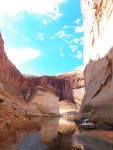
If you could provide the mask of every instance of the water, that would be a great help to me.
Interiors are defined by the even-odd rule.
[[[108,143],[103,142],[96,139],[94,139],[83,137],[77,138],[77,135],[79,135],[79,131],[80,132],[77,125],[72,119],[64,117],[56,118],[58,117],[34,117],[32,118],[31,118],[33,122],[38,122],[42,127],[41,131],[34,130],[30,132],[23,133],[18,136],[17,137],[16,143],[12,143],[9,145],[7,145],[5,150],[113,150],[113,145]]]

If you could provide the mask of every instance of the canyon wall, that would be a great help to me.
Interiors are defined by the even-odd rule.
[[[54,94],[54,92],[53,92],[48,89],[39,87],[37,83],[35,86],[35,77],[33,81],[28,79],[23,76],[11,62],[7,57],[5,52],[4,49],[4,42],[0,33],[0,98],[2,101],[3,106],[6,105],[13,108],[22,114],[29,115],[33,115],[33,116],[37,115],[38,116],[48,114],[52,114],[58,115],[59,113],[59,97]]]
[[[113,1],[111,0],[81,0],[81,4],[83,16],[84,24],[84,37],[85,41],[84,48],[84,60],[86,64],[86,67],[84,71],[85,85],[85,91],[86,91],[82,102],[81,109],[81,116],[84,117],[88,116],[89,117],[96,121],[103,121],[109,125],[113,125],[113,119],[112,115],[113,111],[113,91],[112,93],[113,85],[113,76],[112,78],[113,72],[113,41],[112,37],[113,33]]]
[[[22,75],[15,66],[8,58],[4,50],[4,42],[2,38],[2,35],[0,33],[0,83],[0,87],[1,99],[3,99],[3,103],[7,102],[10,106],[14,104],[15,109],[26,114],[31,115],[41,115],[41,113],[46,114],[59,114],[59,101],[61,101],[67,99],[72,102],[76,104],[78,109],[80,106],[81,100],[84,94],[84,79],[83,72],[81,71],[73,71],[68,73],[64,73],[59,75],[53,76],[41,76],[41,77],[30,75],[31,76],[26,75]]]
[[[24,76],[24,77],[28,79],[29,83],[35,84],[32,86],[37,86],[37,85],[48,89],[53,91],[59,98],[59,102],[60,101],[67,99],[73,102],[77,101],[81,101],[82,98],[84,94],[84,80],[83,71],[81,71],[77,70],[79,71],[74,71],[60,74],[55,76],[40,76],[42,77]],[[23,84],[20,86],[24,86],[24,82]]]

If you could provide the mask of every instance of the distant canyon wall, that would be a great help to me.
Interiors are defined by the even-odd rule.
[[[84,69],[85,91],[86,91],[82,102],[81,109],[81,115],[84,116],[88,116],[95,120],[101,121],[102,120],[107,123],[113,125],[113,119],[112,115],[113,111],[113,90],[112,92],[113,86],[113,37],[113,1],[111,0],[81,0],[81,6],[83,15],[84,25],[84,36],[85,40],[84,49],[84,54],[86,66],[85,71]]]

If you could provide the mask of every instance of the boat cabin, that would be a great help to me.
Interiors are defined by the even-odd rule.
[[[82,123],[78,124],[81,125],[79,126],[83,128],[87,128],[90,129],[88,128],[93,129],[94,127],[94,125],[92,121],[91,123],[89,118],[82,118],[81,121],[82,119]]]

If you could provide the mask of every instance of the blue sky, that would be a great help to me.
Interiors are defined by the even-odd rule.
[[[0,11],[0,28],[5,44],[5,50],[9,58],[23,74],[44,75],[53,75],[74,70],[83,65],[83,46],[84,42],[83,25],[82,16],[80,6],[80,0],[31,0],[6,0],[2,1],[1,0]]]

